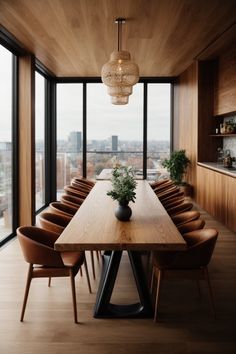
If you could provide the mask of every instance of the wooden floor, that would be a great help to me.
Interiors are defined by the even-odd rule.
[[[220,232],[215,251],[209,268],[215,294],[215,299],[217,311],[217,320],[212,319],[209,307],[207,289],[203,281],[201,285],[203,297],[199,298],[195,282],[184,280],[165,280],[160,303],[159,322],[155,325],[151,319],[93,319],[93,310],[98,282],[92,280],[93,294],[88,293],[85,275],[83,277],[77,276],[77,301],[79,324],[74,324],[69,278],[53,279],[51,288],[47,288],[47,279],[34,279],[32,283],[24,323],[19,321],[27,269],[16,239],[11,242],[0,251],[0,354],[71,354],[136,353],[149,353],[172,354],[178,353],[205,354],[236,354],[236,235],[214,220],[204,211],[202,217],[207,221],[207,227],[216,227]],[[124,254],[113,299],[122,303],[134,302],[137,297],[127,256]],[[96,261],[97,275],[101,269],[101,262]]]

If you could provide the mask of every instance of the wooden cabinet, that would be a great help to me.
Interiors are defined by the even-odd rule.
[[[236,232],[236,198],[235,194],[236,188],[236,178],[199,166],[197,166],[197,203],[224,224],[228,226],[232,231]]]

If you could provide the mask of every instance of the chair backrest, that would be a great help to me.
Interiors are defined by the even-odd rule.
[[[46,212],[39,214],[38,225],[44,229],[55,232],[59,234],[61,234],[65,228],[71,220],[71,218],[66,216],[64,216],[57,214]]]
[[[180,203],[182,204],[173,207],[167,208],[166,209],[168,213],[170,216],[179,214],[183,212],[189,211],[193,208],[193,204],[189,202],[184,202],[186,203]]]
[[[177,227],[184,224],[194,220],[197,220],[200,216],[200,212],[196,211],[188,211],[172,216],[171,217],[172,220]]]
[[[78,208],[71,206],[66,205],[60,202],[51,202],[49,206],[49,211],[53,213],[65,216],[72,218],[75,214],[77,212]]]
[[[153,181],[155,182],[150,182],[150,185],[152,189],[154,189],[164,184],[169,182],[171,180],[169,179],[161,179],[163,180]]]
[[[174,198],[181,198],[179,197],[183,198],[184,196],[184,192],[182,191],[177,191],[179,192],[174,191],[176,192],[172,193],[172,195],[165,196],[160,199],[162,204],[164,203],[168,203],[169,202]]]
[[[213,229],[201,229],[184,234],[183,237],[187,244],[187,249],[184,251],[180,251],[154,252],[154,261],[155,265],[161,269],[196,269],[207,266],[210,261],[215,245],[217,238],[218,234],[217,230]]]
[[[191,221],[186,223],[182,225],[177,227],[180,233],[183,234],[193,231],[201,229],[205,226],[205,221],[200,219],[196,219],[198,220]]]
[[[168,196],[172,196],[179,192],[181,190],[178,187],[174,186],[170,188],[166,191],[161,192],[159,193],[160,192],[155,192],[155,189],[154,191],[156,195],[157,195],[160,200],[161,200],[168,197]]]
[[[95,184],[96,183],[92,181],[85,178],[75,177],[71,180],[73,181],[82,183],[92,188]]]
[[[199,267],[207,266],[212,256],[215,245],[218,235],[218,231],[214,229],[201,229],[184,234],[183,236],[188,246],[188,250],[184,253],[186,254],[185,259],[185,264],[187,264],[191,267],[194,266]],[[181,260],[178,261],[181,262]]]
[[[64,265],[61,257],[60,252],[54,250],[54,244],[57,239],[59,235],[53,232],[47,231],[34,226],[22,226],[17,229],[17,234],[24,257],[26,262],[33,264],[43,265],[51,267],[63,267]]]
[[[72,206],[78,209],[82,203],[83,203],[84,199],[78,198],[78,197],[66,194],[63,194],[60,199],[61,203],[67,205]]]
[[[169,208],[180,205],[181,204],[183,204],[185,199],[183,195],[182,197],[176,197],[172,198],[166,202],[162,202],[162,204],[165,208]]]
[[[74,196],[79,198],[84,199],[87,197],[87,194],[70,185],[66,185],[65,187],[64,185],[64,190],[66,194]]]
[[[76,182],[72,180],[71,182],[71,186],[75,188],[85,194],[88,195],[91,190],[91,188],[90,188],[86,185],[79,182]]]
[[[157,195],[157,193],[161,193],[168,190],[169,189],[175,186],[175,183],[174,182],[170,180],[170,181],[167,182],[161,185],[156,187],[155,189],[154,187],[154,191]]]

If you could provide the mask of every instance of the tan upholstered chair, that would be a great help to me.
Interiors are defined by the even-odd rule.
[[[65,187],[64,185],[64,190],[66,194],[71,195],[84,200],[87,196],[88,194],[81,191],[74,187],[70,185],[66,185]]]
[[[72,218],[75,214],[77,211],[79,209],[73,206],[66,205],[60,202],[51,202],[49,206],[49,211],[53,213]]]
[[[71,220],[71,217],[70,217],[48,212],[45,212],[40,214],[38,219],[37,226],[38,226],[46,230],[48,230],[56,233],[60,235]],[[91,286],[90,281],[87,264],[86,257],[85,258],[84,263],[89,291],[91,294]],[[94,268],[94,261],[92,261],[93,265],[91,266]],[[91,255],[91,258],[93,258],[93,255]],[[93,272],[96,272],[95,271],[93,268]],[[82,274],[82,269],[81,271],[81,276]]]
[[[92,181],[85,178],[75,177],[71,180],[75,182],[84,184],[92,189],[94,186],[95,184],[96,183]]]
[[[170,216],[173,216],[184,212],[189,211],[193,208],[193,204],[189,202],[185,202],[173,207],[167,207],[166,210]]]
[[[200,212],[196,211],[188,211],[172,216],[171,218],[175,225],[178,227],[182,225],[191,221],[197,220],[200,216]]]
[[[170,181],[172,180],[168,179],[161,179],[163,180],[153,181],[155,182],[150,182],[150,185],[152,189],[154,189],[161,186],[162,185],[169,182]]]
[[[79,198],[71,195],[65,194],[63,194],[60,199],[61,203],[63,204],[77,208],[79,208],[82,203],[83,203],[84,199]]]
[[[182,235],[186,233],[187,233],[204,228],[205,224],[205,221],[200,219],[196,219],[198,220],[191,221],[181,225],[182,226],[177,227],[179,231]]]
[[[49,277],[70,277],[71,283],[73,305],[74,317],[74,322],[77,323],[77,309],[76,302],[75,283],[74,279],[85,259],[85,252],[59,252],[54,249],[54,244],[59,235],[55,233],[32,226],[28,227],[21,227],[17,229],[17,233],[21,248],[26,262],[29,263],[29,267],[23,304],[20,320],[23,321],[28,295],[32,278]]]
[[[154,252],[153,261],[154,262],[151,289],[153,286],[154,275],[157,277],[157,285],[155,305],[154,321],[158,320],[157,319],[158,304],[160,299],[160,292],[161,282],[164,277],[172,272],[179,276],[186,275],[187,270],[196,280],[204,278],[207,282],[209,291],[211,308],[214,316],[215,316],[215,309],[212,290],[207,266],[209,264],[215,245],[217,239],[218,233],[215,229],[200,229],[202,230],[193,231],[182,235],[187,243],[187,249],[184,251],[172,251]]]

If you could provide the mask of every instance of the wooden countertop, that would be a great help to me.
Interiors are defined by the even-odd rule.
[[[132,209],[132,215],[130,221],[126,222],[122,222],[117,219],[114,214],[114,210],[117,205],[117,201],[113,201],[106,193],[111,187],[110,181],[98,181],[95,186],[68,225],[55,243],[55,249],[60,251],[71,250],[180,250],[185,249],[186,243],[180,234],[162,205],[151,188],[148,182],[143,180],[137,182],[136,197],[136,202],[129,204]]]

